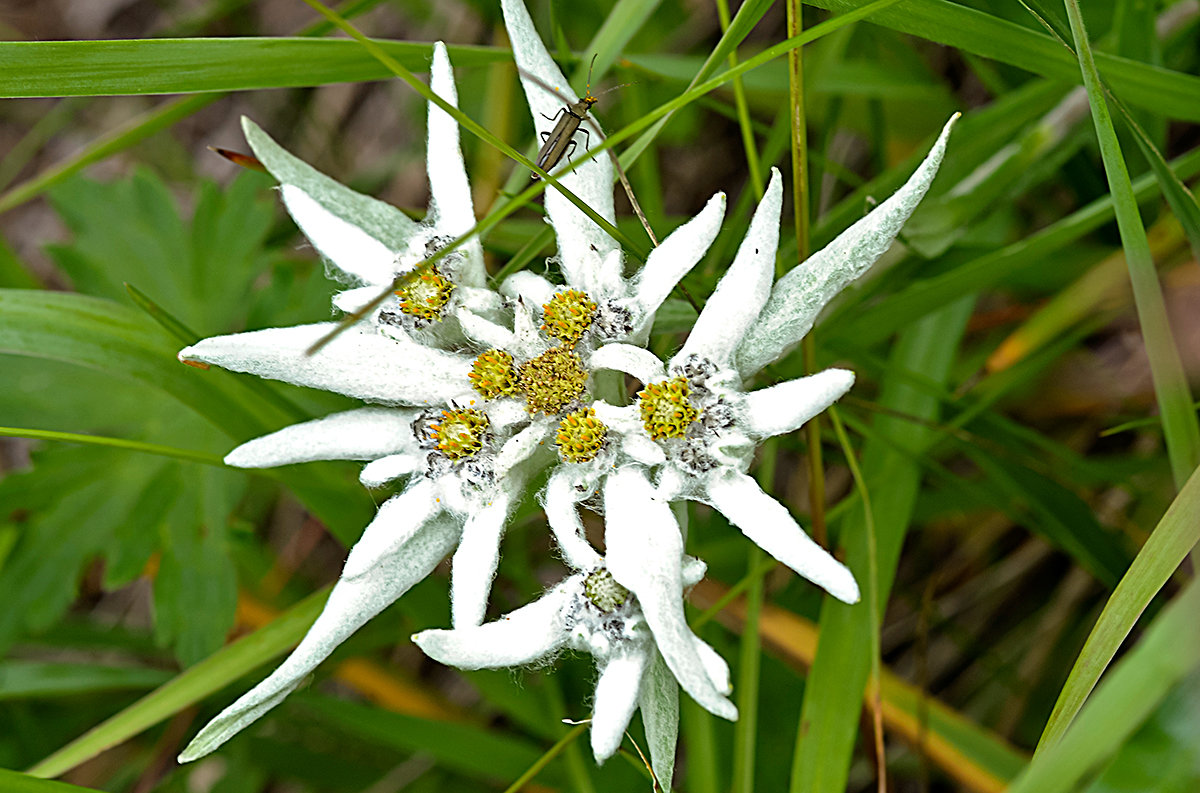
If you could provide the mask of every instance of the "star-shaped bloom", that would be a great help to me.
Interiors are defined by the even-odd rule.
[[[581,333],[583,349],[590,349],[604,341],[645,341],[656,311],[685,274],[699,261],[717,235],[725,210],[725,194],[717,193],[697,216],[668,237],[649,254],[645,264],[630,279],[623,278],[623,253],[615,240],[553,187],[547,187],[544,200],[548,220],[555,230],[558,248],[555,260],[566,284],[560,288],[541,276],[525,271],[510,276],[501,286],[501,293],[520,298],[533,309],[542,307],[564,293],[577,294],[591,306],[588,323]],[[542,138],[550,133],[560,112],[578,99],[543,44],[521,0],[502,0],[501,7],[536,133]],[[565,158],[556,173],[561,183],[611,224],[615,222],[613,190],[614,172],[610,158],[603,154],[576,165]],[[591,145],[599,143],[600,126],[590,115],[580,129],[592,128]],[[575,133],[580,158],[583,152],[584,131]]]
[[[593,655],[598,671],[591,722],[591,743],[596,762],[602,762],[616,752],[635,710],[640,707],[655,773],[664,789],[670,788],[678,726],[678,689],[680,685],[702,706],[725,719],[736,719],[736,709],[726,696],[731,690],[727,665],[714,650],[690,630],[683,618],[682,592],[704,577],[704,563],[684,556],[676,578],[648,591],[646,597],[633,597],[622,581],[647,575],[646,554],[626,544],[571,575],[534,602],[483,626],[421,632],[412,638],[432,658],[463,669],[498,668],[540,663],[567,648]],[[668,506],[660,501],[647,516],[621,515],[623,521],[633,518],[628,533],[636,535],[643,519],[674,522]]]
[[[456,625],[482,622],[508,511],[519,501],[542,439],[512,420],[511,411],[481,409],[470,378],[473,356],[455,351],[466,342],[456,330],[428,334],[420,322],[390,319],[388,312],[404,314],[404,301],[425,306],[424,327],[468,313],[469,305],[499,305],[500,297],[479,298],[485,274],[477,241],[444,260],[439,276],[452,284],[451,299],[438,308],[426,293],[410,292],[342,332],[314,355],[307,350],[336,326],[334,322],[263,330],[206,339],[178,353],[183,362],[201,362],[299,385],[329,390],[376,404],[288,427],[235,448],[225,460],[237,467],[265,467],[318,460],[349,459],[370,461],[361,476],[371,487],[407,475],[405,490],[384,503],[348,556],[344,571],[319,619],[285,663],[206,726],[180,756],[183,761],[204,756],[281,701],[346,637],[423,578],[451,551],[455,551],[451,586]],[[429,173],[433,198],[427,222],[418,225],[393,207],[347,189],[286,153],[249,121],[245,129],[256,154],[281,182],[284,202],[313,243],[341,273],[362,285],[349,292],[372,296],[427,255],[430,245],[465,232],[475,223],[455,125],[448,115],[431,104]],[[444,46],[435,44],[431,80],[436,93],[455,102],[453,79]],[[477,296],[455,304],[453,296],[473,289]]]
[[[806,534],[783,505],[768,494],[746,473],[757,445],[767,438],[792,432],[840,398],[853,385],[854,373],[836,368],[749,392],[744,382],[799,342],[827,301],[867,269],[887,248],[930,185],[943,156],[954,118],[950,119],[926,160],[897,192],[818,253],[773,284],[783,191],[777,169],[733,262],[714,290],[682,348],[665,364],[646,349],[620,343],[602,347],[591,356],[594,367],[610,366],[639,379],[644,385],[636,404],[618,410],[640,445],[648,438],[660,446],[666,461],[657,468],[655,498],[670,501],[686,499],[708,503],[776,559],[845,602],[857,602],[860,593],[852,573]],[[629,501],[635,511],[646,507],[648,472],[634,468],[622,480],[609,476],[604,486],[606,513]],[[566,508],[547,511],[560,536],[576,533],[578,518]],[[636,585],[626,584],[641,598],[643,593]],[[662,555],[664,566],[678,556]]]
[[[293,219],[328,264],[332,274],[352,287],[335,296],[334,304],[343,311],[356,312],[390,287],[399,275],[413,276],[371,314],[375,323],[395,333],[428,328],[455,339],[454,319],[465,309],[482,311],[497,308],[499,299],[487,286],[481,242],[474,236],[431,266],[414,271],[418,264],[475,226],[473,204],[460,146],[459,124],[449,114],[430,102],[427,129],[427,170],[430,188],[430,206],[423,222],[418,223],[391,205],[349,189],[288,153],[251,120],[243,119],[244,132],[256,156],[281,183],[280,194]],[[448,55],[442,42],[435,43],[429,81],[432,90],[452,105],[457,105],[457,94]]]

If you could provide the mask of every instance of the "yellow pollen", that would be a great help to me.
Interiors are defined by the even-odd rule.
[[[566,345],[573,346],[592,323],[597,311],[597,306],[586,293],[578,290],[568,290],[554,295],[550,301],[543,305],[544,321],[540,328],[551,336],[560,340]]]
[[[589,407],[567,414],[560,422],[556,436],[556,442],[561,460],[580,463],[593,460],[602,448],[607,431],[607,426],[595,418],[595,410]]]
[[[400,310],[404,313],[422,319],[432,321],[440,320],[443,310],[449,301],[455,285],[439,273],[436,267],[431,267],[420,272],[406,282],[401,289],[396,290],[395,295],[399,298]]]
[[[472,364],[472,370],[468,375],[473,389],[486,399],[494,399],[501,396],[510,396],[517,392],[517,372],[514,366],[514,359],[509,353],[493,349],[479,355]]]
[[[586,388],[587,374],[579,357],[566,347],[558,346],[550,349],[541,355],[519,365],[517,387],[525,396],[528,413],[544,412],[548,415],[555,415],[581,396]]]
[[[584,593],[588,600],[602,612],[607,613],[611,612],[626,602],[630,594],[629,590],[620,585],[606,568],[599,568],[586,577],[584,583]]]
[[[456,461],[472,457],[480,451],[489,427],[487,415],[475,409],[443,410],[441,423],[429,425],[430,436],[436,443],[436,447],[452,461]]]
[[[648,384],[639,394],[640,413],[645,429],[654,440],[685,437],[688,426],[698,417],[699,412],[688,399],[690,388],[686,377],[680,376],[658,383]]]

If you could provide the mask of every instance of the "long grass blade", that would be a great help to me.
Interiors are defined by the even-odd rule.
[[[1186,556],[1200,541],[1200,469],[1192,474],[1139,552],[1109,599],[1076,660],[1039,740],[1038,754],[1051,749],[1059,743],[1139,617]]]
[[[1150,364],[1155,390],[1163,420],[1164,434],[1176,486],[1180,487],[1200,462],[1200,423],[1191,408],[1191,399],[1178,350],[1167,317],[1165,304],[1133,190],[1105,99],[1104,93],[1077,0],[1064,0],[1085,85],[1087,91],[1128,267],[1137,311]]]

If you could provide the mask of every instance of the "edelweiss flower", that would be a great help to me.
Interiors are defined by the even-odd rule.
[[[333,302],[341,311],[354,312],[372,301],[399,276],[410,272],[414,277],[372,313],[375,322],[394,333],[429,328],[454,338],[454,327],[447,334],[441,321],[456,318],[463,309],[484,310],[497,308],[499,299],[487,286],[480,240],[474,236],[430,267],[414,272],[415,266],[475,226],[473,206],[460,145],[458,124],[450,115],[431,103],[428,110],[427,165],[431,198],[425,222],[419,224],[391,205],[358,193],[325,176],[281,148],[253,122],[243,119],[245,134],[256,155],[281,183],[280,193],[293,219],[340,278],[356,286],[339,294]],[[432,90],[451,104],[457,105],[457,93],[446,49],[440,41],[434,45],[430,85]]]
[[[481,623],[507,513],[522,493],[540,437],[525,433],[507,417],[473,407],[480,400],[471,385],[472,356],[433,347],[452,335],[424,333],[417,323],[392,322],[387,311],[404,312],[404,300],[435,304],[413,292],[335,337],[315,355],[306,351],[334,327],[334,323],[271,329],[206,339],[180,352],[182,362],[199,361],[397,407],[364,407],[289,427],[237,447],[225,461],[238,467],[263,467],[326,459],[372,460],[363,472],[364,482],[374,486],[403,475],[412,475],[404,491],[384,503],[354,548],[322,614],[293,654],[272,674],[207,725],[180,756],[183,762],[209,753],[282,700],[347,636],[422,579],[457,545],[452,585],[456,625]],[[342,271],[368,285],[350,292],[373,293],[425,256],[429,243],[469,230],[474,222],[455,124],[444,112],[430,106],[430,163],[432,206],[427,224],[417,225],[394,208],[349,190],[284,152],[249,121],[245,128],[256,153],[279,180],[290,211],[321,252]],[[450,293],[457,294],[484,280],[477,241],[455,258],[446,257],[440,277],[457,279]],[[456,97],[445,46],[435,45],[431,79],[435,91],[452,103]],[[449,299],[439,317],[453,319],[449,308],[457,304]],[[473,299],[462,303],[500,303]]]
[[[657,560],[644,550],[627,544],[606,554],[555,586],[540,599],[484,626],[420,632],[412,638],[432,658],[467,670],[535,664],[551,658],[565,648],[592,654],[598,669],[591,725],[591,744],[597,762],[602,762],[616,752],[635,709],[641,708],[654,770],[664,790],[670,787],[678,726],[678,688],[680,684],[702,706],[723,718],[736,719],[736,708],[725,697],[731,690],[727,665],[714,650],[688,629],[682,611],[682,590],[702,579],[705,567],[701,561],[684,556],[680,576],[650,591],[649,597],[633,597],[621,578],[654,575]],[[658,501],[649,515],[620,515],[630,534],[637,534],[643,519],[674,522],[667,504]]]
[[[655,497],[667,501],[689,499],[708,503],[775,558],[845,602],[856,603],[860,594],[852,573],[806,535],[787,510],[746,474],[755,448],[765,438],[794,431],[842,396],[853,385],[854,373],[836,368],[747,393],[743,381],[782,355],[803,337],[826,302],[850,281],[864,272],[886,249],[927,190],[943,157],[953,117],[922,164],[901,190],[772,287],[783,191],[778,171],[773,169],[770,184],[731,267],[719,282],[683,346],[666,365],[646,349],[620,344],[602,347],[591,357],[594,367],[611,366],[644,382],[637,404],[609,411],[625,413],[624,427],[634,426],[633,435],[642,444],[647,437],[659,445],[667,461],[658,470]],[[645,498],[625,481],[610,477],[605,484],[605,508]],[[557,534],[575,533],[579,519],[567,509],[547,510],[550,520],[567,523]],[[649,473],[638,469],[624,477],[646,481]],[[642,598],[639,587],[622,582]],[[676,557],[661,556],[664,565]]]
[[[615,241],[553,187],[547,187],[544,199],[548,219],[555,231],[558,248],[556,259],[567,286],[561,289],[535,273],[519,272],[501,284],[501,293],[522,298],[529,307],[541,307],[563,293],[582,293],[580,300],[592,305],[584,344],[618,340],[645,341],[655,312],[683,276],[699,261],[717,234],[725,209],[725,194],[717,193],[694,219],[676,231],[651,252],[644,267],[628,281],[623,277],[622,252]],[[502,11],[536,132],[541,136],[549,133],[563,107],[579,101],[543,44],[521,0],[502,0]],[[560,182],[608,222],[615,222],[613,191],[614,175],[611,161],[603,155],[577,165],[565,160],[560,169]],[[587,124],[599,125],[590,117]]]

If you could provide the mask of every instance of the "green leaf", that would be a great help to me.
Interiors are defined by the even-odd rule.
[[[0,62],[5,63],[7,76],[0,91],[0,98],[145,94],[167,94],[250,90],[391,79],[394,74],[354,41],[339,39],[237,37],[233,38],[156,39],[104,41],[0,42]],[[400,41],[378,41],[381,49],[411,71],[427,71],[432,55],[432,44]],[[508,51],[493,47],[449,46],[450,59],[460,68],[512,59]]]
[[[293,419],[259,397],[235,375],[214,370],[204,372],[179,364],[175,357],[177,346],[156,323],[139,313],[104,300],[74,294],[37,292],[29,290],[0,290],[0,352],[56,360],[114,373],[153,386],[191,408],[237,441],[268,433]],[[357,537],[370,514],[371,500],[359,486],[336,477],[322,477],[319,472],[331,468],[323,464],[285,468],[276,473],[342,541],[348,543]]]
[[[842,793],[846,788],[848,770],[871,660],[863,649],[871,644],[871,633],[878,630],[865,604],[846,605],[826,596],[822,605],[817,655],[807,681],[792,767],[791,792],[796,793]],[[883,614],[922,477],[922,470],[913,460],[938,437],[922,424],[881,414],[876,420],[874,429],[888,441],[870,442],[864,447],[862,469],[871,494],[877,542],[878,613]],[[932,315],[903,333],[892,357],[892,369],[879,402],[888,409],[925,421],[936,419],[939,400],[909,382],[913,376],[941,384],[947,380],[973,301],[964,300]],[[870,570],[866,517],[858,504],[847,518],[841,533],[846,549],[846,563],[861,582]]]
[[[875,344],[934,310],[966,295],[973,295],[1007,282],[1019,275],[1042,267],[1058,253],[1111,220],[1113,216],[1113,198],[1105,196],[1026,238],[955,266],[946,272],[917,281],[892,296],[871,311],[848,316],[839,311],[833,313],[826,324],[828,337],[840,344],[851,343],[857,347]],[[1189,178],[1200,172],[1200,148],[1172,161],[1173,169],[1180,178]],[[1134,195],[1140,202],[1154,194],[1158,182],[1151,173],[1133,182]]]
[[[1007,793],[1062,793],[1078,790],[1081,780],[1115,752],[1158,706],[1177,683],[1200,667],[1200,631],[1195,618],[1200,611],[1200,582],[1193,581],[1155,619],[1138,645],[1120,661],[1079,714],[1079,718],[1056,742],[1045,745],[1009,789]],[[1156,778],[1159,769],[1149,769],[1145,778],[1147,782]],[[1195,717],[1192,713],[1189,730],[1195,731]],[[1195,703],[1195,694],[1189,696]]]
[[[470,725],[432,721],[333,698],[310,695],[294,696],[292,708],[319,718],[320,722],[348,734],[358,740],[389,747],[400,752],[419,751],[429,753],[444,766],[478,779],[502,783],[513,780],[537,761],[542,752],[535,744]],[[558,786],[563,785],[563,775],[553,766],[538,778],[546,784]]]
[[[210,695],[281,654],[299,642],[320,612],[329,593],[327,586],[293,606],[266,626],[223,648],[47,757],[29,770],[30,775],[41,777],[57,776]]]
[[[1188,480],[1139,552],[1109,599],[1081,651],[1061,692],[1039,742],[1039,753],[1057,745],[1141,614],[1189,552],[1200,540],[1200,470],[1196,470]]]
[[[1165,303],[1128,172],[1108,110],[1101,82],[1077,0],[1066,0],[1066,7],[1085,87],[1087,91],[1127,264],[1140,326],[1149,360],[1155,393],[1163,421],[1163,428],[1176,486],[1180,487],[1200,462],[1200,424],[1190,406],[1192,401],[1179,352],[1167,317]]]
[[[94,663],[82,663],[6,660],[0,662],[0,701],[33,698],[46,699],[109,692],[148,689],[165,683],[172,675],[165,670],[134,666],[107,666]]]
[[[82,787],[66,783],[41,779],[28,775],[6,769],[0,768],[0,788],[7,793],[85,793],[89,792],[96,793],[95,789]]]
[[[970,53],[1013,65],[1030,72],[1073,83],[1080,83],[1078,64],[1068,51],[1049,36],[979,10],[945,0],[905,0],[901,3],[873,14],[870,21],[894,30],[962,49]],[[1100,52],[1096,59],[1112,89],[1126,101],[1170,118],[1200,122],[1200,78]],[[863,6],[859,0],[814,0],[813,5],[838,13],[844,13]]]
[[[1088,787],[1086,793],[1140,793],[1152,785],[1155,793],[1192,793],[1200,788],[1200,730],[1196,729],[1200,715],[1200,674],[1194,672],[1166,694],[1157,710],[1120,749],[1096,781]]]

